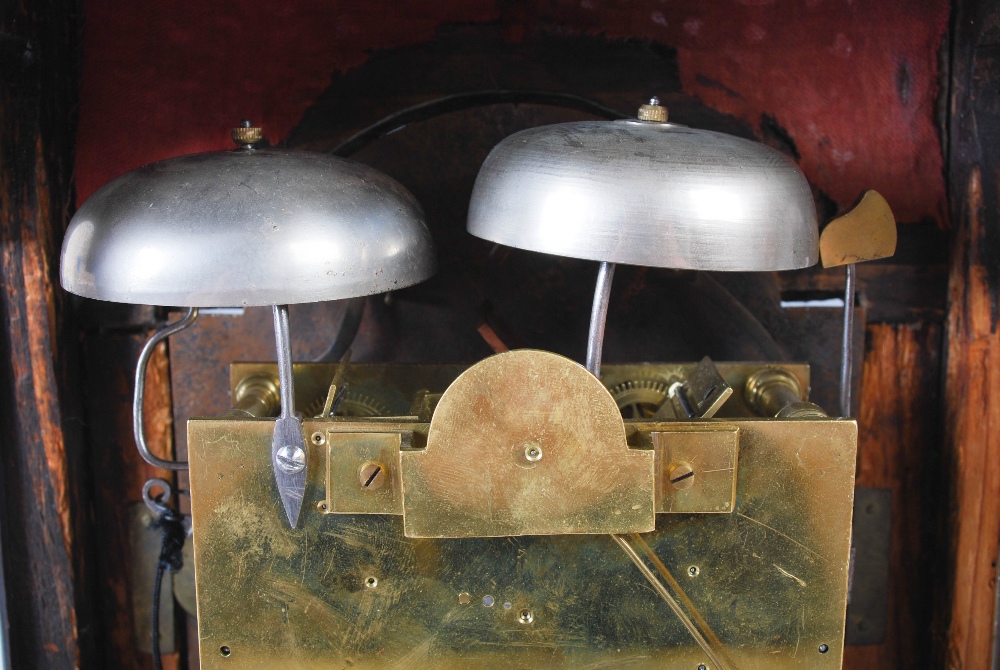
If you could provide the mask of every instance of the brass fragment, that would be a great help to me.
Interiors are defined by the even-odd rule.
[[[869,190],[864,195],[857,206],[845,214],[831,221],[823,230],[820,236],[820,256],[823,267],[833,267],[891,257],[895,252],[897,241],[896,221],[889,205],[883,196],[873,190]]]

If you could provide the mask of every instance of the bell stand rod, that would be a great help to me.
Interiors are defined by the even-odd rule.
[[[852,407],[851,399],[853,368],[853,346],[854,308],[856,289],[856,264],[851,263],[846,265],[846,275],[842,340],[842,355],[840,375],[840,414],[844,417],[850,416]]]
[[[280,408],[280,418],[286,419],[292,417],[294,412],[294,382],[291,357],[289,327],[288,305],[274,305],[272,309],[273,315],[279,384]]]
[[[184,461],[176,461],[161,459],[150,452],[145,436],[142,413],[144,397],[145,380],[148,363],[157,345],[166,338],[185,329],[194,323],[198,316],[198,309],[191,306],[183,318],[172,324],[167,325],[152,335],[143,347],[137,363],[135,380],[133,406],[133,429],[136,445],[141,456],[149,464],[155,467],[173,471],[188,470],[188,463]]]
[[[591,373],[600,378],[602,355],[611,286],[616,265],[610,262],[601,262],[599,267],[590,321],[586,360],[586,367]]]
[[[612,281],[616,265],[610,262],[601,262],[598,271],[592,308],[587,347],[586,368],[600,379],[601,362]],[[610,534],[613,539],[663,599],[685,627],[702,650],[719,670],[726,670],[727,666],[721,660],[659,579],[642,560],[630,545],[624,536],[617,534]]]
[[[294,407],[294,383],[289,331],[288,305],[273,305],[273,315],[279,382],[279,392],[281,407],[280,416],[276,419],[272,442],[272,467],[279,494],[288,520],[292,528],[296,527],[306,488],[308,457],[302,432],[302,422]]]

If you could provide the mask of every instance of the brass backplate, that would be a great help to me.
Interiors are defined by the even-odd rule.
[[[471,367],[450,385],[438,404],[430,424],[426,447],[400,452],[404,508],[404,532],[409,537],[491,537],[583,533],[626,533],[651,531],[655,526],[654,452],[649,449],[632,449],[626,443],[624,423],[615,401],[598,379],[577,363],[554,353],[534,350],[516,350],[494,355]]]
[[[202,668],[404,668],[408,669],[517,668],[714,668],[669,607],[608,535],[569,535],[449,539],[407,539],[400,516],[376,514],[324,514],[328,446],[308,439],[317,432],[326,435],[339,421],[306,421],[309,478],[298,529],[288,527],[271,473],[270,442],[273,420],[195,419],[188,426],[201,662]],[[735,506],[731,514],[657,514],[655,531],[640,535],[663,566],[657,569],[683,607],[733,669],[841,668],[857,432],[854,421],[837,419],[807,420],[728,419],[718,422],[739,431]],[[627,438],[677,429],[682,423],[625,422]],[[350,432],[379,432],[378,425],[361,431],[354,420]]]

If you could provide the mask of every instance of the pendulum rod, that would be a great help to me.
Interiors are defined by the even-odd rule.
[[[612,282],[616,264],[609,262],[601,262],[597,277],[590,322],[587,346],[586,368],[597,377],[600,376],[604,337]],[[613,539],[667,604],[692,636],[697,644],[707,655],[715,667],[725,669],[724,665],[708,643],[659,580],[645,564],[623,536],[612,533]]]
[[[850,417],[852,408],[851,397],[853,370],[853,350],[854,308],[856,288],[856,265],[852,263],[846,265],[846,279],[844,299],[844,307],[842,341],[842,355],[840,375],[840,411],[842,417]]]

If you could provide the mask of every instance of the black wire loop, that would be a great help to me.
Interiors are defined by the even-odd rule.
[[[142,494],[144,502],[153,515],[154,520],[150,527],[161,530],[161,548],[157,563],[153,587],[151,614],[151,648],[155,670],[162,670],[159,634],[160,613],[159,609],[163,577],[166,572],[178,572],[183,566],[183,549],[187,534],[184,515],[167,505],[172,496],[172,489],[167,481],[154,477],[144,484]],[[163,492],[154,496],[151,491],[157,487]]]

